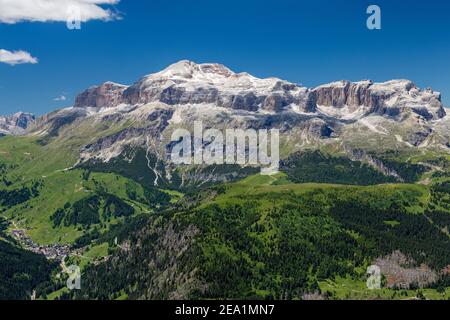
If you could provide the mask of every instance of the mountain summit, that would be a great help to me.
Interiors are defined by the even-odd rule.
[[[222,298],[247,297],[288,298],[286,288],[300,299],[319,288],[319,283],[310,285],[311,278],[325,284],[347,274],[356,275],[370,262],[385,268],[392,279],[400,272],[408,277],[390,285],[404,289],[398,285],[430,286],[449,270],[448,214],[450,154],[450,117],[442,106],[440,94],[430,89],[421,90],[411,81],[399,80],[377,83],[367,80],[358,82],[338,81],[309,89],[277,78],[259,79],[247,73],[235,73],[221,64],[198,64],[182,60],[160,72],[146,76],[130,86],[109,82],[88,89],[79,95],[74,106],[52,112],[34,121],[34,116],[21,113],[0,119],[0,124],[10,133],[26,135],[22,137],[0,138],[0,201],[0,210],[14,225],[13,236],[37,252],[62,260],[69,256],[76,265],[81,257],[97,257],[83,274],[86,278],[79,299],[119,297],[125,292],[131,298],[188,298],[192,296],[208,299],[216,295]],[[258,149],[258,161],[270,147],[270,164],[279,167],[278,175],[258,176],[268,161],[204,162],[207,147],[216,156],[229,145],[226,129],[241,129],[250,139],[238,139],[236,156]],[[182,165],[174,159],[180,140],[177,129],[182,129],[183,156],[202,153],[202,160]],[[259,133],[276,128],[270,140]],[[228,289],[223,290],[223,280],[229,278]],[[51,287],[59,291],[60,278]],[[313,249],[305,259],[305,246]],[[296,281],[292,282],[292,270],[297,270]],[[214,135],[214,140],[205,133],[209,128]],[[247,275],[255,275],[250,286]],[[189,142],[183,137],[195,133]],[[362,286],[367,279],[361,273]]]
[[[55,142],[77,146],[77,165],[93,161],[107,163],[119,157],[133,158],[135,155],[123,155],[129,150],[144,150],[155,157],[158,168],[152,167],[159,182],[165,177],[170,180],[172,169],[166,163],[171,144],[170,137],[174,129],[181,127],[192,129],[195,121],[202,121],[208,128],[269,129],[275,128],[280,130],[283,158],[301,150],[326,148],[371,162],[369,155],[394,151],[399,152],[415,153],[427,150],[450,153],[450,118],[446,113],[439,93],[429,89],[422,90],[409,80],[393,80],[381,83],[366,80],[358,82],[340,81],[322,85],[315,88],[308,88],[276,78],[259,79],[247,73],[236,73],[221,64],[198,64],[183,60],[159,72],[145,76],[130,86],[109,82],[90,88],[79,94],[73,107],[56,111],[40,118],[26,133],[40,137],[42,144]],[[16,121],[17,124],[28,124],[30,121]],[[27,125],[22,125],[18,133],[22,132]]]
[[[78,96],[74,107],[93,107],[97,108],[110,107],[115,107],[121,104],[133,105],[138,104],[145,104],[157,101],[171,105],[180,105],[208,103],[227,108],[251,111],[263,110],[278,111],[283,107],[293,104],[302,106],[302,109],[307,109],[308,98],[306,94],[308,90],[291,83],[275,78],[259,79],[246,73],[235,73],[223,65],[217,64],[197,64],[184,60],[172,65],[160,72],[146,76],[129,87],[107,83],[89,89]]]
[[[2,135],[15,134],[13,135],[23,134],[28,127],[35,121],[35,116],[29,113],[19,112],[11,116],[0,116],[0,136]]]
[[[146,76],[129,87],[109,82],[88,89],[76,98],[75,107],[112,108],[121,105],[129,105],[146,104],[157,101],[170,105],[184,105],[213,104],[219,107],[257,112],[280,112],[288,110],[310,113],[322,113],[329,116],[352,118],[375,113],[400,119],[406,112],[413,112],[428,120],[436,120],[444,117],[446,113],[442,104],[440,94],[429,89],[421,90],[410,80],[394,80],[382,83],[367,81],[355,82],[341,81],[323,85],[316,88],[307,88],[276,78],[259,79],[247,73],[236,73],[221,64],[199,64],[184,60],[172,65],[160,72]]]

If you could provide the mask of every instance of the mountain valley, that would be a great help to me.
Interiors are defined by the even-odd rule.
[[[78,95],[73,106],[38,117],[23,113],[0,118],[0,243],[9,253],[19,252],[32,262],[35,268],[7,273],[2,283],[12,284],[12,279],[20,279],[19,297],[43,299],[313,299],[449,299],[450,294],[450,111],[443,105],[440,93],[427,89],[422,90],[409,80],[394,80],[378,83],[367,80],[357,82],[341,81],[309,88],[275,78],[259,79],[247,73],[236,73],[221,64],[199,64],[183,60],[160,72],[148,75],[129,86],[110,82],[89,88]],[[197,120],[212,129],[278,129],[280,133],[280,173],[261,176],[259,166],[219,165],[175,165],[170,158],[172,131],[181,128],[191,130]],[[38,246],[68,246],[70,251],[56,259],[82,267],[82,289],[70,292],[65,286],[67,276],[55,260],[30,253],[17,234],[23,234]],[[383,288],[371,291],[365,287],[368,266],[381,265]],[[37,273],[39,281],[30,281]]]

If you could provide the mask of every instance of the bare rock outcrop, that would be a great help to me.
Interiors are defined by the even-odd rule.
[[[111,82],[107,82],[99,86],[95,86],[88,89],[77,96],[74,107],[85,107],[102,108],[115,107],[123,102],[123,92],[129,87]]]
[[[296,112],[313,113],[318,111],[317,106],[331,107],[337,110],[345,109],[347,114],[359,111],[363,115],[376,114],[400,120],[412,113],[428,121],[443,118],[446,114],[440,94],[430,89],[421,90],[410,80],[394,80],[382,83],[375,83],[369,80],[357,82],[341,81],[323,85],[314,89],[310,89],[276,78],[259,79],[247,73],[235,73],[223,65],[217,64],[196,64],[190,61],[180,61],[159,72],[144,77],[129,87],[111,82],[107,82],[99,86],[89,88],[76,98],[75,107],[111,108],[122,104],[137,105],[159,102],[169,105],[191,105],[208,104],[228,109],[261,112],[278,113],[295,108]]]
[[[279,112],[294,103],[306,112],[315,112],[314,99],[310,99],[311,91],[305,88],[276,78],[258,79],[246,73],[235,73],[224,66],[219,64],[198,64],[188,61],[181,61],[160,72],[146,76],[129,87],[109,82],[86,90],[76,98],[75,107],[93,107],[98,108],[115,107],[123,103],[131,105],[146,104],[153,102],[160,102],[170,105],[182,105],[211,104],[225,108],[252,111],[264,110],[271,112]]]
[[[437,273],[424,264],[418,265],[412,260],[399,251],[395,251],[389,256],[377,259],[374,264],[380,268],[382,274],[386,277],[387,283],[387,287],[392,288],[408,289],[413,285],[423,288],[437,281],[439,277]]]
[[[0,135],[15,135],[24,133],[26,129],[32,125],[36,121],[36,117],[33,114],[21,112],[19,112],[11,116],[0,116]]]
[[[317,105],[322,106],[339,108],[348,107],[350,112],[363,108],[366,114],[376,114],[389,116],[394,118],[399,117],[407,112],[412,112],[422,117],[426,120],[434,120],[442,118],[447,114],[441,101],[441,94],[430,89],[421,90],[412,82],[408,80],[393,80],[382,83],[375,83],[371,81],[364,81],[352,83],[348,81],[340,81],[320,86],[314,89]]]

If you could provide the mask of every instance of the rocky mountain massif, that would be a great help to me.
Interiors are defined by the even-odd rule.
[[[383,83],[339,81],[310,89],[275,78],[259,79],[245,73],[235,73],[221,65],[181,61],[158,73],[146,76],[131,86],[109,82],[90,88],[78,96],[73,107],[55,111],[32,121],[19,115],[12,119],[1,118],[6,136],[0,139],[0,219],[0,238],[6,239],[9,247],[19,245],[29,249],[30,243],[40,248],[69,248],[57,259],[67,258],[66,264],[82,265],[84,283],[82,292],[66,291],[63,271],[57,276],[36,264],[41,271],[39,284],[28,283],[26,277],[13,278],[23,265],[19,262],[4,275],[5,292],[14,292],[16,297],[29,297],[34,290],[36,298],[123,299],[258,298],[281,299],[415,298],[422,296],[433,299],[450,297],[449,217],[450,209],[450,119],[438,93],[430,89],[420,90],[409,80],[394,80]],[[170,162],[171,134],[175,129],[184,128],[192,132],[195,121],[202,121],[205,128],[280,129],[280,173],[272,176],[258,175],[260,168],[234,165],[175,166]],[[375,292],[366,289],[367,267],[373,263],[379,264],[386,280],[385,289]]]
[[[9,134],[18,135],[25,133],[26,129],[30,126],[35,122],[35,116],[28,113],[19,112],[11,116],[0,116],[0,136]]]
[[[333,107],[347,113],[344,117],[353,118],[371,114],[388,115],[392,117],[399,117],[409,110],[422,116],[427,120],[443,118],[446,114],[442,104],[440,94],[429,89],[422,91],[409,80],[396,80],[383,83],[375,83],[368,81],[353,83],[342,81],[325,85],[310,89],[275,78],[259,79],[245,73],[236,74],[224,66],[217,64],[197,64],[187,61],[181,61],[158,73],[147,76],[130,86],[121,85],[110,82],[88,89],[77,97],[74,108],[113,108],[122,104],[129,105],[147,104],[153,102],[159,102],[169,105],[184,105],[211,104],[228,109],[241,110],[252,112],[270,112],[274,113],[290,110],[308,113],[320,113],[320,107]]]
[[[281,150],[283,158],[300,150],[325,148],[335,153],[342,153],[351,158],[356,154],[367,162],[375,163],[368,154],[395,151],[410,153],[424,152],[428,150],[450,153],[450,119],[442,103],[440,94],[430,89],[422,90],[409,80],[394,80],[382,83],[367,81],[355,82],[341,81],[320,86],[316,88],[306,88],[277,78],[259,79],[246,73],[235,73],[221,64],[198,64],[188,61],[181,61],[160,72],[146,76],[130,86],[108,82],[88,89],[78,96],[73,107],[57,111],[40,118],[27,132],[32,135],[37,135],[48,143],[53,139],[62,140],[82,135],[84,126],[105,127],[110,129],[88,143],[79,144],[77,165],[92,162],[108,163],[122,155],[129,149],[150,150],[156,161],[152,171],[163,180],[170,182],[173,173],[167,163],[171,132],[180,126],[192,131],[194,121],[202,120],[206,128],[234,128],[247,129],[278,128],[281,133]]]

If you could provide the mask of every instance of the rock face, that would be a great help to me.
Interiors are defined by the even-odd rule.
[[[314,111],[314,107],[309,98],[309,90],[291,83],[276,78],[258,79],[246,73],[236,74],[221,64],[198,64],[188,61],[181,61],[158,73],[147,76],[129,87],[107,83],[100,86],[91,88],[79,95],[76,100],[75,107],[114,107],[122,103],[130,105],[145,104],[152,102],[160,102],[170,105],[205,104],[213,104],[217,106],[232,109],[252,111],[263,110],[278,112],[293,104],[297,105],[305,111]]]
[[[19,112],[11,116],[0,116],[0,135],[15,135],[24,133],[29,126],[34,123],[36,119],[34,115],[27,113]]]
[[[352,83],[348,81],[335,82],[310,89],[276,78],[259,79],[247,73],[235,73],[221,64],[198,64],[188,61],[180,61],[157,73],[146,76],[129,87],[110,82],[88,89],[76,98],[75,107],[112,108],[121,105],[140,105],[156,102],[160,102],[170,106],[208,104],[228,109],[253,112],[278,113],[293,109],[300,113],[323,113],[327,116],[351,118],[353,113],[358,117],[371,114],[376,114],[399,120],[412,112],[428,121],[443,118],[446,113],[441,101],[441,94],[430,89],[421,90],[409,80],[394,80],[382,83],[375,83],[369,80]]]
[[[450,121],[441,102],[440,94],[429,89],[421,90],[408,80],[394,80],[382,83],[367,81],[356,82],[340,81],[310,89],[276,78],[259,79],[247,73],[236,73],[221,64],[198,64],[188,61],[180,61],[157,73],[146,76],[130,86],[107,82],[99,86],[89,88],[77,97],[74,107],[56,111],[40,118],[31,133],[48,138],[59,136],[64,138],[64,127],[75,129],[86,120],[91,127],[100,130],[117,126],[117,129],[103,137],[103,131],[96,140],[89,136],[89,142],[80,148],[80,163],[94,159],[107,162],[117,157],[129,147],[149,149],[158,157],[158,161],[165,161],[172,131],[178,128],[191,129],[196,121],[202,121],[205,127],[221,129],[233,128],[244,129],[279,129],[286,153],[326,145],[343,152],[346,145],[351,150],[361,150],[361,152],[346,152],[353,157],[360,158],[387,175],[396,175],[373,159],[365,151],[385,151],[406,148],[429,148],[449,152]],[[156,166],[150,169],[157,171]]]
[[[376,265],[380,268],[382,274],[386,277],[387,287],[392,288],[409,289],[414,284],[420,288],[423,288],[430,284],[434,283],[439,279],[439,275],[429,267],[423,264],[419,266],[415,262],[407,258],[401,251],[394,251],[391,255],[381,258],[376,259],[374,263]]]
[[[317,87],[314,91],[316,94],[316,104],[323,106],[333,106],[339,108],[346,106],[354,107],[365,106],[369,106],[374,104],[374,101],[371,101],[370,93],[368,89],[373,84],[371,81],[367,81],[356,83],[351,83],[347,81],[341,81]]]
[[[424,90],[418,89],[415,84],[407,80],[394,80],[383,83],[374,83],[371,81],[364,81],[353,83],[346,81],[342,81],[320,86],[315,89],[317,105],[321,106],[339,108],[348,107],[350,112],[354,112],[362,107],[364,114],[376,114],[389,116],[395,118],[400,116],[408,111],[413,112],[421,116],[427,120],[438,119],[445,117],[445,111],[441,101],[441,94],[430,89]]]
[[[83,107],[104,108],[113,107],[117,106],[122,103],[122,98],[123,92],[128,88],[125,86],[111,82],[107,82],[99,86],[92,87],[77,96],[74,107]]]

